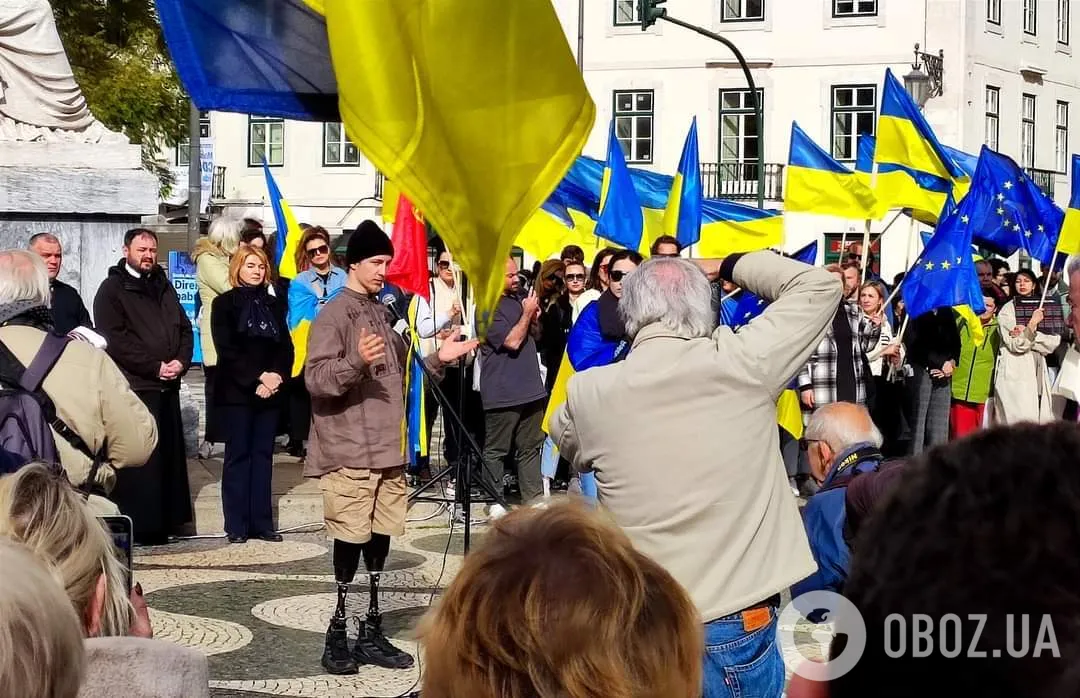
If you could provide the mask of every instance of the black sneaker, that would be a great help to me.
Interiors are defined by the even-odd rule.
[[[349,650],[346,621],[342,618],[335,618],[331,619],[325,638],[325,647],[321,662],[323,667],[328,673],[336,675],[354,674],[358,673],[358,665]]]
[[[391,644],[381,632],[377,624],[365,620],[360,623],[359,635],[351,657],[359,664],[369,664],[390,669],[406,669],[412,667],[414,663],[413,657]]]

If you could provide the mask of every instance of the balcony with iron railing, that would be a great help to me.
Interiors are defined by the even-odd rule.
[[[704,198],[719,198],[740,201],[756,201],[758,194],[758,168],[763,166],[756,163],[701,163],[701,174],[703,194]],[[783,200],[783,172],[785,165],[781,163],[764,163],[764,201],[779,202]]]
[[[1052,199],[1055,192],[1055,182],[1058,172],[1036,168],[1024,168],[1025,172],[1044,193]]]

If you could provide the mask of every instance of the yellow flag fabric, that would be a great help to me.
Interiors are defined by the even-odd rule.
[[[387,223],[391,223],[395,222],[400,195],[400,190],[395,183],[388,179],[384,179],[382,200],[383,199],[381,214],[383,221]]]
[[[1070,203],[1065,213],[1056,248],[1057,252],[1067,255],[1080,255],[1080,175],[1077,174],[1080,167],[1080,155],[1073,155],[1071,159],[1072,170],[1071,191]]]
[[[777,424],[796,439],[802,438],[804,431],[801,406],[796,390],[788,389],[781,394],[777,404]]]
[[[504,287],[503,264],[519,231],[552,192],[584,146],[595,119],[595,109],[550,0],[308,0],[311,6],[325,11],[331,53],[339,90],[341,115],[350,137],[372,162],[424,212],[475,286],[477,299],[477,323],[482,336]]]

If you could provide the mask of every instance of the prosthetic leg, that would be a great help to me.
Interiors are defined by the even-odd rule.
[[[390,643],[381,630],[381,615],[378,602],[380,577],[389,551],[390,537],[382,534],[373,534],[371,540],[364,545],[363,554],[364,561],[369,577],[369,606],[364,620],[361,622],[359,636],[352,655],[358,664],[369,664],[392,669],[405,669],[414,665],[413,658]]]
[[[369,664],[394,669],[403,669],[413,666],[413,658],[390,643],[381,632],[381,616],[378,603],[379,580],[389,551],[390,537],[380,534],[374,534],[368,543],[357,544],[335,539],[333,552],[335,573],[337,584],[337,605],[326,634],[322,665],[330,674],[355,674],[360,664]],[[360,626],[358,640],[350,652],[348,643],[345,604],[349,586],[355,576],[362,555],[369,575],[369,608]]]

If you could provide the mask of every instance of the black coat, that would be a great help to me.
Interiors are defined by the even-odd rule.
[[[215,298],[212,303],[211,330],[218,357],[213,396],[215,403],[220,406],[229,405],[272,406],[283,391],[268,400],[258,397],[256,391],[263,373],[277,373],[284,379],[290,378],[293,361],[293,348],[286,320],[287,302],[283,297],[270,295],[264,287],[257,288],[235,288]],[[241,316],[254,301],[265,304],[277,326],[276,339],[252,336],[242,330]]]
[[[179,378],[164,382],[158,376],[161,363],[179,359],[185,372],[190,365],[193,351],[193,330],[174,289],[161,266],[155,266],[150,273],[135,277],[126,269],[126,260],[122,259],[110,269],[94,300],[96,331],[103,335],[108,343],[107,351],[127,378],[133,390],[159,390],[179,387]]]
[[[51,289],[51,306],[54,328],[58,334],[66,335],[78,326],[93,327],[89,314],[76,288],[58,280],[53,280],[50,285]]]
[[[948,361],[958,362],[961,349],[961,342],[954,312],[949,308],[941,308],[911,319],[903,341],[907,351],[907,360],[910,364],[929,369],[940,369]]]

